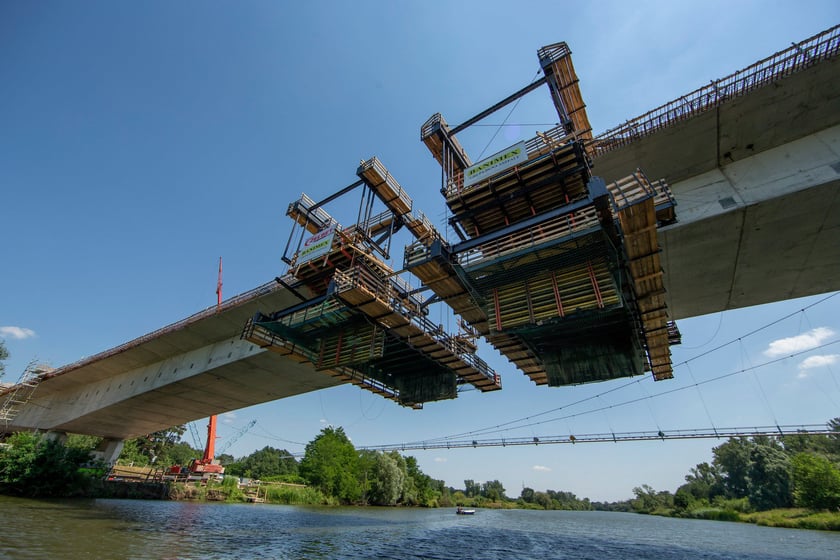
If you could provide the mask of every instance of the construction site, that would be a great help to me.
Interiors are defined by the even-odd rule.
[[[448,209],[446,236],[436,228],[377,157],[361,161],[354,182],[317,202],[305,195],[289,204],[286,214],[294,222],[282,258],[288,269],[276,280],[299,298],[300,303],[281,310],[264,309],[246,323],[242,336],[248,341],[409,407],[420,408],[426,402],[455,398],[460,387],[469,385],[483,392],[502,389],[501,377],[476,355],[478,338],[483,338],[537,385],[566,386],[650,373],[656,381],[672,378],[670,345],[680,343],[680,333],[667,312],[657,228],[676,222],[675,204],[667,183],[649,179],[641,169],[628,169],[626,177],[610,184],[593,174],[591,156],[597,151],[567,44],[557,43],[537,50],[542,77],[458,126],[450,127],[439,112],[421,126],[421,139],[441,167],[441,193]],[[506,105],[547,85],[560,124],[474,163],[456,135]],[[456,318],[458,330],[452,334],[429,318],[431,305],[445,305]],[[338,200],[359,210],[352,225],[342,224],[326,209]],[[393,242],[398,230],[409,231],[413,241],[399,248]],[[387,264],[403,250],[402,268]]]

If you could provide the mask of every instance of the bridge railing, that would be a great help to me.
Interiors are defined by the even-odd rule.
[[[277,281],[272,281],[222,302],[221,304],[209,307],[190,316],[108,350],[60,367],[43,376],[43,379],[48,379],[97,361],[116,355],[156,338],[164,334],[182,329],[190,324],[228,309],[236,307],[243,303],[270,293],[282,287]]]
[[[775,54],[729,76],[724,77],[616,127],[599,134],[593,139],[592,152],[596,157],[630,143],[638,139],[715,107],[724,102],[743,95],[840,53],[840,24]]]

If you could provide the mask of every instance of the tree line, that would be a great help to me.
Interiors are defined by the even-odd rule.
[[[719,509],[743,513],[795,507],[817,510],[840,510],[840,417],[828,421],[828,427],[833,433],[829,435],[802,434],[773,437],[766,436],[730,438],[724,443],[714,448],[712,463],[703,462],[690,469],[683,484],[674,493],[654,490],[651,486],[645,485],[633,489],[635,497],[630,503],[633,510],[642,513],[661,513],[679,515],[690,515],[692,511],[715,507]]]

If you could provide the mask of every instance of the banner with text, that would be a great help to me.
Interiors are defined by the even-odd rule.
[[[522,141],[481,161],[466,169],[464,173],[464,187],[467,187],[480,181],[494,174],[514,166],[520,163],[527,161],[528,157],[525,142]]]
[[[330,226],[312,236],[305,241],[303,247],[299,253],[297,263],[301,264],[308,262],[326,254],[330,251],[335,233],[335,226]]]

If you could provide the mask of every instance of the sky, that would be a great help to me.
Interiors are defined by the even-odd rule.
[[[286,271],[280,259],[292,225],[284,210],[303,192],[318,200],[355,181],[358,161],[377,155],[426,214],[439,226],[445,219],[439,167],[419,139],[420,125],[437,111],[451,123],[462,122],[537,78],[537,48],[563,40],[569,44],[593,131],[599,133],[839,23],[840,5],[836,1],[568,2],[425,1],[287,2],[78,2],[5,0],[0,6],[0,331],[10,353],[4,381],[14,381],[34,358],[57,367],[114,347],[214,304],[218,259],[224,258],[224,297],[247,291]],[[485,344],[478,353],[503,376],[502,392],[465,391],[458,398],[411,411],[353,386],[343,386],[222,414],[216,448],[239,457],[268,445],[297,453],[327,425],[342,426],[356,446],[386,445],[464,434],[463,439],[823,423],[840,414],[840,300],[828,294],[679,321],[684,344],[672,348],[676,379],[658,383],[643,377],[565,388],[538,387]],[[570,491],[593,500],[626,500],[641,483],[674,492],[691,466],[711,459],[716,440],[668,441],[414,451],[423,472],[458,488],[467,480],[501,480],[509,496],[519,496],[522,487]],[[519,126],[475,126],[459,136],[470,155],[490,154],[549,127],[558,119],[543,88],[481,123]],[[203,438],[205,420],[194,423]]]

